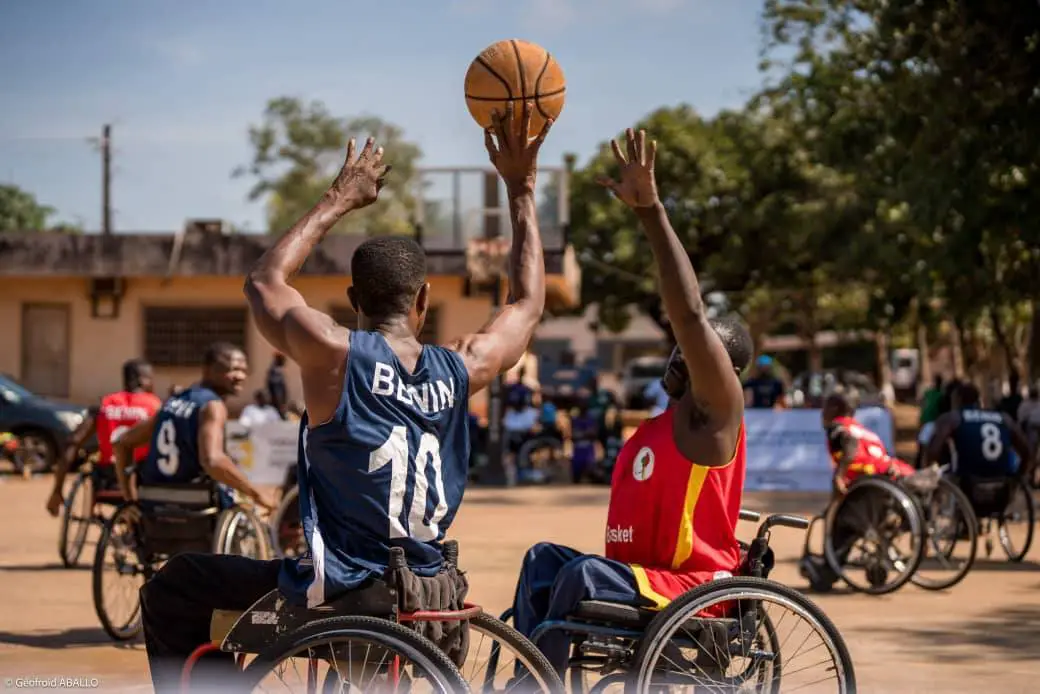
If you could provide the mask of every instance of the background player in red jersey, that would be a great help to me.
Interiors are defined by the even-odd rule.
[[[662,381],[672,403],[664,413],[643,423],[622,449],[614,469],[608,515],[605,556],[584,555],[570,548],[544,543],[533,546],[525,556],[513,605],[516,628],[529,637],[541,621],[566,618],[582,600],[595,599],[648,607],[661,607],[693,586],[736,571],[741,555],[735,534],[745,474],[744,397],[739,375],[751,360],[753,346],[746,328],[738,319],[709,320],[689,256],[670,224],[656,189],[654,170],[656,143],[647,144],[645,132],[626,131],[627,155],[616,142],[611,142],[620,170],[619,180],[600,181],[636,213],[654,251],[663,302],[678,344]],[[538,644],[557,670],[564,670],[569,652],[565,635],[550,631]]]
[[[822,412],[823,425],[827,434],[829,450],[834,464],[834,488],[837,493],[844,494],[853,480],[862,475],[879,474],[895,478],[912,476],[916,472],[913,467],[899,459],[889,456],[882,440],[876,434],[865,427],[854,418],[854,408],[845,394],[833,393],[825,400]]]
[[[114,489],[116,485],[112,442],[116,436],[155,414],[161,405],[161,401],[153,392],[153,376],[151,364],[142,359],[133,359],[123,363],[123,390],[104,396],[98,406],[90,410],[87,417],[74,434],[60,464],[55,472],[53,489],[46,506],[50,515],[57,516],[63,503],[62,491],[65,477],[77,460],[80,450],[96,432],[98,440],[98,460],[94,468],[93,490]],[[145,446],[134,451],[134,461],[141,462],[149,449]]]

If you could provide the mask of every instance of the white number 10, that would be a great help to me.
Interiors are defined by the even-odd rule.
[[[369,473],[382,469],[388,462],[391,466],[391,474],[388,513],[389,519],[389,535],[390,539],[410,537],[419,541],[432,541],[440,534],[438,524],[447,512],[442,474],[439,441],[436,436],[428,432],[422,434],[414,463],[415,472],[413,497],[406,524],[402,524],[401,517],[409,472],[409,449],[406,427],[394,426],[388,439],[377,449],[371,452],[368,467]],[[429,482],[426,472],[428,463],[432,468],[433,482],[438,499],[436,507],[427,523],[425,519]]]

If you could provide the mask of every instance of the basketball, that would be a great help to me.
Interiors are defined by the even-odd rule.
[[[566,89],[565,79],[561,68],[549,52],[537,44],[517,39],[499,41],[484,49],[472,62],[465,77],[465,97],[470,114],[483,129],[492,125],[492,111],[498,110],[503,112],[510,103],[514,109],[514,121],[519,127],[524,100],[533,102],[529,137],[537,136],[548,118],[557,119],[564,105]]]

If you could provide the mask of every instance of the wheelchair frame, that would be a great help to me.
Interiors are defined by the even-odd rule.
[[[158,504],[155,508],[147,511],[142,510],[138,502],[126,503],[118,507],[104,525],[96,549],[92,570],[92,594],[96,614],[105,632],[115,641],[127,641],[137,636],[141,630],[139,600],[125,626],[114,626],[105,608],[103,580],[105,572],[105,558],[115,525],[133,510],[138,516],[138,520],[131,520],[134,545],[128,553],[133,560],[132,565],[117,561],[116,570],[119,574],[142,575],[146,582],[154,574],[158,566],[177,553],[200,546],[205,542],[212,553],[221,553],[228,548],[228,534],[234,528],[235,519],[244,516],[257,530],[257,537],[260,544],[258,560],[270,558],[267,528],[249,506],[237,503],[228,509],[221,509],[212,497],[204,506],[201,502],[202,488],[198,484],[166,487],[154,487],[150,488],[170,492],[187,491],[183,507],[176,499],[144,499]],[[147,515],[158,527],[168,529],[174,525],[196,523],[212,518],[213,526],[208,538],[167,538],[153,539],[151,548],[142,521]],[[146,493],[147,487],[141,487],[138,494]]]
[[[83,550],[87,543],[87,534],[93,525],[103,530],[109,517],[99,511],[98,505],[119,506],[124,502],[121,492],[117,489],[94,489],[93,476],[96,454],[89,457],[79,465],[79,469],[62,506],[62,515],[58,541],[59,556],[65,568],[73,568],[77,566]],[[79,509],[82,515],[75,515],[74,507],[84,489],[89,484],[91,494],[89,506]],[[74,548],[70,550],[69,541],[70,527],[74,521],[76,525]],[[127,471],[127,475],[132,475],[135,469],[131,466]]]

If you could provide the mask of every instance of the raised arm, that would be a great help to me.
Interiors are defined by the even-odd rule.
[[[619,181],[603,178],[599,181],[635,212],[650,243],[657,267],[663,304],[690,375],[689,382],[693,398],[708,414],[716,431],[729,430],[734,446],[745,404],[744,392],[728,353],[709,321],[701,295],[699,284],[687,251],[671,226],[664,206],[658,196],[654,173],[656,142],[647,143],[645,131],[634,132],[629,128],[626,132],[627,156],[616,141],[612,141],[612,148],[620,169]]]
[[[226,452],[225,445],[225,429],[227,421],[227,409],[223,401],[215,400],[206,404],[200,412],[200,423],[198,437],[199,462],[206,474],[215,481],[229,486],[268,510],[274,510],[275,504],[253,486]]]
[[[348,331],[334,322],[330,316],[308,306],[302,295],[290,285],[311,252],[337,222],[347,214],[375,202],[390,167],[383,164],[383,149],[374,147],[374,141],[369,138],[359,156],[355,159],[356,144],[352,138],[349,142],[345,164],[329,189],[317,204],[290,229],[263,255],[249,274],[245,286],[245,294],[259,331],[272,346],[290,357],[305,369],[338,368],[345,359]]]
[[[545,300],[545,278],[543,247],[538,225],[535,201],[537,154],[553,122],[549,120],[534,140],[528,140],[532,103],[524,103],[520,128],[516,127],[511,109],[505,115],[495,114],[493,127],[485,130],[485,142],[490,158],[507,186],[513,239],[508,263],[510,302],[476,333],[461,338],[448,346],[461,355],[469,375],[471,394],[483,389],[499,374],[512,368],[522,357],[541,319]]]

